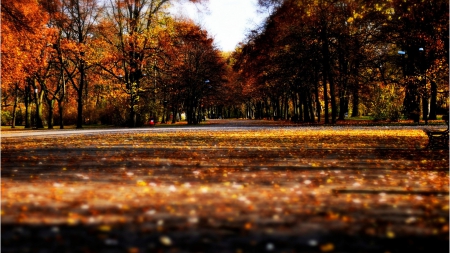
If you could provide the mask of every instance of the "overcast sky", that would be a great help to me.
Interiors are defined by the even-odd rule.
[[[257,11],[257,0],[209,0],[204,6],[204,7],[187,3],[175,6],[172,12],[176,14],[181,14],[189,17],[195,21],[208,31],[211,36],[215,38],[216,45],[223,51],[233,51],[238,43],[244,40],[246,35],[249,30],[254,28],[263,21],[266,15],[260,14]]]

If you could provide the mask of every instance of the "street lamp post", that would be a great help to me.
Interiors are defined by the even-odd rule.
[[[35,102],[36,106],[35,114],[36,120],[35,119],[36,128],[40,127],[38,126],[39,124],[38,125],[39,113],[39,108],[38,110],[39,106],[38,95],[38,90],[39,89],[35,88],[35,100],[36,98]]]
[[[417,93],[418,92],[418,88],[416,85],[412,85],[408,80],[406,91],[405,98],[406,107],[407,105],[406,112],[410,115],[408,115],[410,119],[412,118],[415,123],[419,123],[420,119],[420,98]],[[402,56],[403,71],[403,75],[405,79],[406,78],[410,75],[414,75],[415,70],[414,69],[414,64],[413,67],[410,66],[405,63],[405,57],[408,53],[405,51],[401,50],[397,53]]]
[[[36,106],[35,114],[36,119],[35,120],[37,130],[39,128],[43,128],[43,125],[42,120],[40,116],[40,105],[41,103],[39,97],[39,92],[38,88],[35,88],[35,96],[36,102],[35,100]]]
[[[397,52],[399,53],[398,54],[402,56],[403,74],[404,77],[408,76],[406,74],[405,59],[406,52],[401,50]]]
[[[426,71],[425,67],[423,67],[425,63],[425,59],[421,59],[423,60],[422,61],[420,64],[420,70],[422,75],[424,75],[424,91],[422,95],[422,99],[423,119],[424,119],[426,126],[428,123],[428,114],[429,112],[428,107],[428,103],[427,84],[427,80]],[[423,47],[420,47],[419,49],[419,53],[422,53],[423,57],[424,58],[425,51]]]

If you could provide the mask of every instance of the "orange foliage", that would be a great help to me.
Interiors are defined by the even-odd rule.
[[[18,1],[6,0],[1,3],[1,23],[2,37],[1,44],[2,62],[1,66],[2,74],[2,86],[14,82],[20,81],[33,74],[40,66],[40,62],[33,59],[39,59],[43,48],[45,48],[50,37],[49,32],[45,25],[48,20],[48,16],[40,7],[36,1],[28,1],[22,0]]]

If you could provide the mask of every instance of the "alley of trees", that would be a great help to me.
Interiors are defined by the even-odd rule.
[[[260,9],[271,13],[262,25],[249,33],[246,40],[236,47],[235,52],[221,52],[216,46],[213,39],[202,27],[190,20],[169,15],[171,0],[3,0],[1,7],[1,27],[2,31],[1,52],[2,125],[24,125],[27,129],[70,125],[103,124],[134,127],[145,125],[152,119],[166,123],[174,123],[184,116],[189,124],[198,124],[205,117],[234,117],[278,119],[287,119],[299,122],[315,122],[334,123],[349,116],[369,115],[378,120],[420,119],[433,120],[440,114],[448,113],[449,3],[445,0],[360,0],[356,1],[294,0],[259,0]],[[208,4],[198,0],[189,1],[198,4]]]

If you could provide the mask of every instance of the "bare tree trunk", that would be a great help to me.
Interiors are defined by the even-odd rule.
[[[334,81],[330,70],[329,73],[329,77],[330,89],[330,93],[332,112],[332,124],[335,124],[336,122],[337,112],[337,108],[335,92],[335,86]]]
[[[303,93],[302,91],[302,96],[301,94],[303,105],[304,110],[303,114],[304,118],[304,122],[310,122],[311,120],[309,116],[310,116],[308,102],[306,91],[307,93],[306,89]]]
[[[44,128],[42,117],[43,113],[43,105],[42,101],[43,101],[44,90],[41,88],[40,92],[36,84],[36,80],[34,79],[33,78],[32,84],[34,89],[35,95],[36,113],[36,128]]]
[[[323,57],[322,61],[323,69],[322,73],[323,83],[323,94],[325,109],[324,107],[325,113],[325,124],[329,124],[328,102],[329,104],[328,97],[328,89],[327,84],[328,80],[331,75],[329,75],[330,67],[330,55],[329,57],[330,51],[329,53],[328,38],[327,33],[325,28],[324,26],[321,33],[322,47],[322,51]],[[331,96],[333,96],[333,93],[331,93]],[[322,25],[325,26],[327,25]],[[330,87],[331,89],[331,84]]]
[[[85,72],[84,63],[81,63],[81,66],[79,67],[80,75],[80,80],[78,86],[79,87],[75,87],[77,92],[77,120],[76,127],[77,129],[81,129],[82,128],[83,120],[83,94],[85,82]]]
[[[25,88],[25,124],[25,128],[31,128],[31,89],[30,80],[27,80],[28,83]]]
[[[353,93],[352,110],[352,117],[358,117],[359,115],[359,92],[357,87],[355,86],[353,89]]]
[[[422,95],[422,117],[425,122],[425,124],[428,124],[428,99],[426,95]]]
[[[310,122],[313,123],[315,122],[314,112],[313,107],[313,103],[314,103],[312,99],[311,92],[308,92],[307,99],[308,97],[308,104],[310,115]]]
[[[17,111],[18,95],[18,87],[16,83],[14,91],[14,101],[12,115],[12,119],[11,128],[15,128],[16,122]]]
[[[431,80],[431,89],[430,106],[430,110],[428,119],[431,120],[436,120],[437,102],[437,86],[435,81]]]
[[[48,120],[47,125],[48,129],[53,129],[54,122],[53,117],[54,104],[55,100],[54,99],[52,100],[47,100],[48,110],[49,110],[48,113]]]
[[[321,106],[319,96],[319,84],[318,74],[316,70],[315,73],[315,83],[314,81],[315,89],[314,88],[315,98],[316,108],[317,116],[317,120],[320,124],[321,110]]]
[[[64,122],[63,113],[64,105],[62,100],[61,100],[59,101],[58,102],[58,107],[59,117],[59,121],[60,129],[64,129]]]

